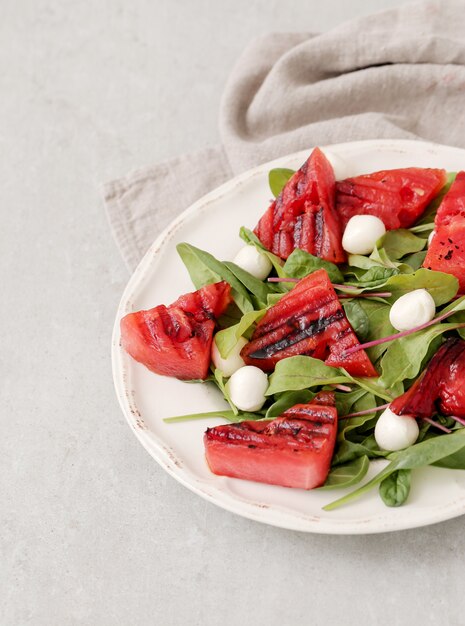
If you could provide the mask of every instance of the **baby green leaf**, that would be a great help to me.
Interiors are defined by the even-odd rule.
[[[285,391],[300,390],[322,385],[342,383],[347,382],[348,378],[340,369],[331,367],[326,365],[320,360],[305,356],[294,356],[282,360],[277,363],[275,370],[269,380],[269,385],[266,395],[273,395]]]
[[[351,300],[344,301],[343,307],[346,315],[350,323],[358,338],[363,341],[368,341],[367,337],[370,333],[370,326],[369,319],[363,307],[359,301],[355,299]]]
[[[322,269],[326,270],[331,281],[335,283],[339,283],[343,282],[343,277],[337,265],[325,260],[318,258],[307,252],[299,249],[295,249],[288,258],[285,263],[283,269],[286,276],[294,278],[302,278],[312,273],[317,270]]]
[[[381,361],[381,365],[382,373],[381,380],[388,388],[400,381],[407,379],[411,379],[417,376],[420,370],[423,360],[427,354],[431,342],[445,332],[449,330],[453,330],[457,328],[458,324],[450,323],[442,323],[414,333],[390,343]]]
[[[340,506],[352,501],[371,490],[374,486],[378,485],[395,471],[401,469],[413,469],[420,467],[434,464],[446,457],[453,455],[465,447],[465,429],[460,429],[450,434],[429,438],[404,450],[390,454],[388,458],[391,462],[380,472],[373,478],[361,487],[341,498],[325,506],[323,510],[332,510]]]
[[[427,240],[416,236],[408,230],[404,229],[399,229],[397,230],[391,230],[386,232],[381,241],[381,247],[383,248],[390,259],[397,260],[408,254],[418,252],[424,248]]]
[[[299,391],[293,391],[283,392],[282,394],[278,395],[276,400],[269,408],[266,413],[267,418],[279,417],[282,413],[296,404],[304,404],[310,402],[313,398],[315,394],[308,390],[301,390]]]
[[[458,279],[450,274],[430,270],[422,268],[411,274],[401,274],[388,278],[384,286],[386,290],[391,292],[392,296],[387,300],[392,303],[403,295],[413,290],[422,288],[427,289],[435,301],[436,307],[448,302],[455,296],[458,290]]]
[[[261,308],[265,308],[267,301],[267,296],[271,293],[275,293],[274,285],[271,283],[266,283],[258,279],[245,270],[235,264],[235,263],[227,261],[223,263],[243,285],[250,292],[257,298],[257,305]]]
[[[274,168],[269,171],[269,185],[272,192],[275,197],[279,195],[286,184],[288,182],[295,172],[294,170],[286,168]]]
[[[246,288],[242,284],[225,264],[217,260],[213,255],[187,243],[179,243],[176,248],[188,271],[194,285],[198,289],[206,285],[224,280],[230,284],[232,296],[237,305],[243,313],[254,309],[252,302]]]
[[[222,358],[227,358],[230,353],[237,343],[240,337],[244,335],[254,323],[260,320],[267,311],[263,309],[256,311],[250,311],[244,314],[238,323],[216,333],[215,340],[219,351]]]
[[[267,250],[263,245],[256,235],[249,229],[245,227],[241,227],[239,234],[241,238],[248,244],[254,245],[260,253],[264,254],[270,261],[278,276],[283,277],[285,276],[283,272],[282,267],[284,263],[280,258]]]
[[[231,410],[217,410],[219,411],[204,412],[175,416],[163,419],[164,422],[169,423],[174,423],[211,418],[223,418],[231,422],[236,423],[245,420],[255,420],[260,419],[264,416],[258,413],[250,413],[242,412],[238,414]]]
[[[318,490],[328,490],[342,488],[346,488],[358,483],[363,479],[366,474],[369,467],[369,458],[365,454],[352,461],[336,467],[332,468],[327,478],[325,484]]]
[[[213,381],[217,386],[222,393],[225,399],[229,404],[234,414],[238,415],[239,411],[232,401],[227,387],[224,381],[224,376],[222,372],[217,368],[213,370],[214,377]]]
[[[379,490],[379,494],[386,506],[393,507],[401,506],[406,500],[410,491],[411,470],[407,469],[402,469],[393,472],[380,483]]]

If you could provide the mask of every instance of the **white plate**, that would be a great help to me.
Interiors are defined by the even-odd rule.
[[[255,520],[289,529],[330,534],[365,534],[411,528],[445,520],[465,513],[465,471],[428,468],[414,471],[410,496],[407,504],[397,509],[385,507],[375,490],[360,499],[333,512],[324,512],[321,507],[343,494],[342,490],[326,492],[296,490],[215,476],[208,470],[203,451],[203,434],[207,426],[220,423],[221,419],[165,424],[163,418],[175,415],[214,410],[225,407],[219,391],[209,385],[191,384],[156,375],[131,359],[120,347],[119,320],[128,312],[174,301],[182,293],[193,291],[193,286],[175,248],[177,243],[185,241],[207,250],[221,259],[232,259],[242,243],[237,234],[241,225],[253,228],[268,206],[271,195],[268,185],[268,171],[273,167],[288,167],[297,169],[310,154],[311,148],[260,166],[237,177],[202,198],[183,213],[158,237],[133,274],[125,290],[116,316],[112,348],[113,376],[119,401],[130,426],[141,443],[159,464],[177,480],[202,497],[230,511]],[[420,142],[397,140],[374,140],[328,146],[331,152],[347,160],[353,175],[389,168],[413,166],[442,167],[450,171],[465,169],[465,150]],[[369,476],[373,475],[384,461],[373,462]]]

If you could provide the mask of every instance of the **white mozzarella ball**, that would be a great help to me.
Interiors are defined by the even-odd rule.
[[[380,238],[386,233],[386,229],[382,220],[375,216],[369,215],[356,215],[349,220],[344,231],[342,241],[342,245],[345,251],[351,254],[359,254],[364,255],[373,252],[376,242]]]
[[[390,451],[398,451],[414,444],[418,437],[419,433],[419,428],[416,419],[410,416],[398,416],[388,408],[381,414],[376,424],[374,433],[376,442],[380,449]]]
[[[269,259],[263,254],[259,252],[255,246],[251,245],[246,245],[239,250],[234,259],[233,262],[240,267],[248,272],[259,280],[264,280],[268,275],[272,269],[272,265]]]
[[[229,377],[240,368],[244,366],[245,364],[240,354],[241,350],[248,342],[244,337],[240,337],[237,343],[227,357],[223,358],[220,353],[215,340],[213,340],[211,357],[215,367],[221,371],[225,377]]]
[[[436,309],[434,300],[430,294],[426,289],[417,289],[409,293],[405,294],[395,301],[390,310],[389,318],[391,323],[394,328],[400,331],[410,330],[414,328],[430,321],[434,318]]]
[[[333,168],[336,181],[337,180],[342,180],[351,176],[352,176],[351,166],[346,160],[337,154],[329,150],[323,150],[324,154],[330,163]]]
[[[265,393],[268,387],[268,377],[262,370],[254,366],[244,366],[236,371],[228,381],[227,386],[232,402],[241,410],[246,411],[257,411],[261,409],[266,400]]]
[[[435,230],[432,230],[428,237],[427,243],[428,247],[430,246],[435,235]]]

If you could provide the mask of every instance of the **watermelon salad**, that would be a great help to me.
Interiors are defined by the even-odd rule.
[[[409,499],[411,471],[426,465],[465,470],[465,189],[465,172],[449,173],[441,169],[413,167],[381,171],[336,181],[332,164],[323,151],[316,147],[299,170],[275,169],[269,173],[270,187],[275,197],[253,230],[242,227],[239,233],[245,244],[233,260],[218,260],[208,252],[183,242],[176,247],[196,290],[180,296],[176,302],[128,314],[121,321],[121,345],[134,358],[156,374],[216,386],[225,398],[225,408],[214,412],[168,417],[165,422],[223,418],[223,423],[207,428],[204,437],[206,463],[214,474],[300,489],[354,488],[324,508],[331,511],[376,487],[386,506],[400,506]],[[364,481],[371,460],[386,459],[383,469],[368,482]]]

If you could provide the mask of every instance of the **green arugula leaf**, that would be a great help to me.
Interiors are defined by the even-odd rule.
[[[279,195],[286,184],[288,182],[295,172],[294,170],[286,168],[274,168],[269,171],[269,184],[271,191],[276,198]]]

